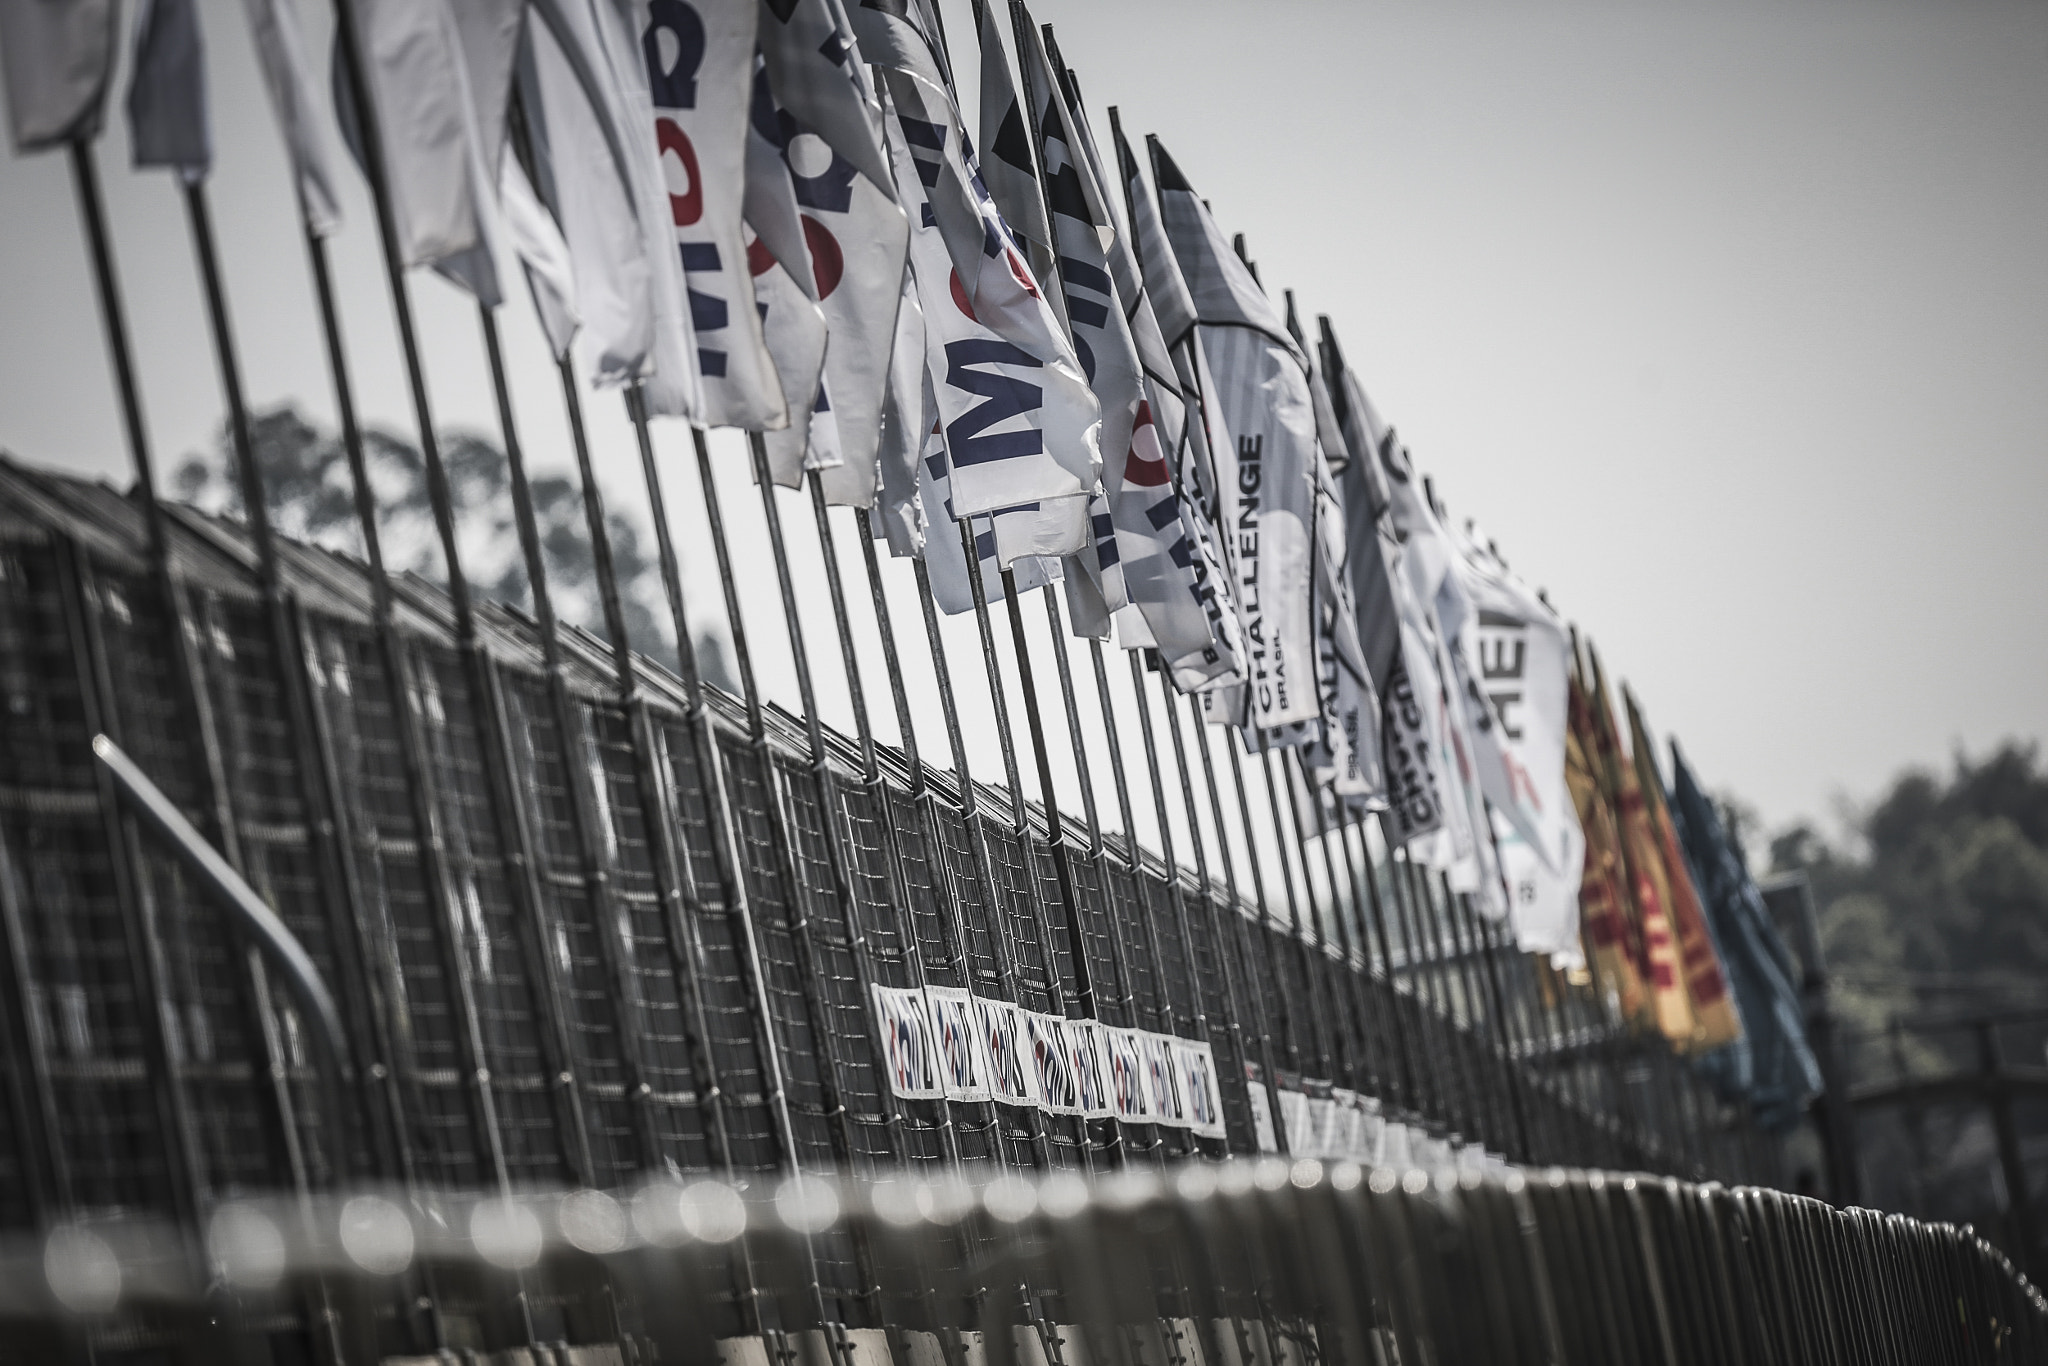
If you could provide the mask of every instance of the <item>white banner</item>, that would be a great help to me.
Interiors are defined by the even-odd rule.
[[[988,1054],[978,1039],[973,998],[966,989],[928,986],[924,992],[941,1086],[947,1099],[983,1103],[992,1099]]]
[[[905,1099],[938,1099],[946,1096],[923,993],[915,988],[895,988],[874,984],[872,988],[883,1045],[883,1062],[894,1094]]]

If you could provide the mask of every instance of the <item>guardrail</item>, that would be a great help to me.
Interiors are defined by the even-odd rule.
[[[714,1180],[519,1196],[371,1191],[312,1200],[226,1202],[201,1231],[134,1220],[68,1226],[0,1248],[0,1358],[157,1351],[174,1361],[323,1359],[588,1363],[616,1362],[994,1366],[1307,1366],[1311,1363],[1666,1363],[1670,1366],[2022,1362],[2048,1354],[2048,1301],[1973,1231],[1765,1191],[1569,1170],[1398,1169],[1270,1158],[1130,1170],[1093,1183],[1079,1176],[855,1180],[813,1175],[736,1186]],[[854,1244],[871,1275],[858,1296],[836,1303],[817,1294],[816,1260],[831,1239]]]

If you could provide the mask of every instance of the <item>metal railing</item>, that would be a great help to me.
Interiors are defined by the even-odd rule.
[[[55,1357],[84,1339],[177,1361],[229,1361],[275,1348],[280,1323],[303,1322],[331,1360],[377,1360],[416,1305],[432,1305],[443,1360],[598,1362],[1041,1363],[1286,1363],[1588,1363],[1743,1366],[1839,1361],[1879,1366],[2031,1361],[2048,1351],[2048,1302],[1972,1231],[1758,1190],[1578,1170],[1401,1170],[1271,1159],[1130,1170],[1092,1183],[1078,1175],[855,1179],[809,1175],[736,1187],[715,1179],[527,1195],[377,1192],[220,1205],[202,1234],[135,1221],[66,1226],[0,1246],[0,1356]],[[874,1313],[851,1322],[820,1316],[800,1287],[822,1239],[839,1234],[870,1249]]]

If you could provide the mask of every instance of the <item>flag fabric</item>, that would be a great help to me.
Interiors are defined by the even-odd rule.
[[[1498,725],[1494,733],[1509,786],[1524,819],[1510,820],[1496,810],[1493,825],[1518,944],[1526,950],[1574,959],[1578,940],[1577,897],[1585,844],[1564,776],[1571,645],[1568,629],[1539,597],[1511,573],[1490,547],[1470,534],[1457,534],[1461,574],[1477,615],[1468,627],[1476,682]]]
[[[1759,892],[1714,807],[1674,741],[1671,811],[1692,865],[1699,873],[1702,901],[1721,947],[1743,1027],[1743,1037],[1722,1054],[1731,1073],[1729,1084],[1745,1093],[1760,1124],[1773,1133],[1789,1132],[1804,1113],[1808,1100],[1822,1089],[1821,1073],[1806,1036],[1804,1014],[1789,956]]]
[[[1176,353],[1192,353],[1198,344],[1190,331],[1179,348],[1170,346],[1152,305],[1150,272],[1139,251],[1168,252],[1152,198],[1112,109],[1112,126],[1130,231],[1118,234],[1109,247],[1113,281],[1126,310],[1144,378],[1155,438],[1167,463],[1167,483],[1146,482],[1159,473],[1139,445],[1145,433],[1134,427],[1133,457],[1126,462],[1125,498],[1134,500],[1146,526],[1158,528],[1151,547],[1135,549],[1123,559],[1125,583],[1137,620],[1124,623],[1132,644],[1151,643],[1166,661],[1176,688],[1190,693],[1242,675],[1243,640],[1214,517],[1218,507],[1205,420],[1182,373],[1186,364]],[[1107,181],[1084,116],[1080,124],[1084,149],[1100,184]],[[1186,294],[1169,254],[1164,269],[1167,286]],[[1178,536],[1160,506],[1170,494],[1175,504]],[[1149,241],[1138,227],[1150,222]]]
[[[881,140],[881,108],[870,83],[855,31],[836,0],[761,0],[759,11],[759,44],[777,100],[797,124],[816,135],[832,153],[829,163],[821,152],[815,159],[819,164],[795,171],[801,183],[804,176],[822,174],[836,187],[843,169],[853,169],[886,198],[891,193],[891,175]],[[870,59],[883,60],[879,51]]]
[[[1311,599],[1316,440],[1306,361],[1249,269],[1233,254],[1203,203],[1155,137],[1150,139],[1165,235],[1195,308],[1199,340],[1216,377],[1213,399],[1235,445],[1214,451],[1237,606],[1247,647],[1246,674],[1247,721],[1260,730],[1315,719],[1319,714]]]
[[[874,528],[878,536],[887,539],[893,555],[914,556],[922,550],[929,522],[919,493],[918,472],[924,441],[936,420],[936,404],[926,363],[926,330],[913,272],[906,269],[893,341],[878,457],[880,484]]]
[[[148,0],[138,26],[127,103],[132,163],[137,169],[163,167],[176,171],[187,183],[202,180],[211,168],[213,152],[207,100],[204,50],[194,0]]]
[[[754,298],[744,222],[747,149],[756,63],[756,0],[642,0],[631,8],[645,64],[673,238],[681,263],[703,397],[702,422],[765,432],[790,426],[791,417]]]
[[[328,236],[339,226],[341,217],[332,158],[332,137],[309,55],[296,0],[245,0],[245,8],[265,85],[292,164],[302,215],[309,230],[318,236]]]
[[[540,200],[516,157],[508,151],[501,154],[500,211],[507,239],[521,263],[537,313],[553,354],[559,359],[567,357],[580,323],[572,257],[557,225]]]
[[[526,17],[527,0],[459,0],[450,7],[471,105],[476,144],[482,165],[496,170],[508,141],[510,105]]]
[[[71,0],[67,3],[0,3],[0,70],[4,70],[14,150],[24,154],[71,141],[90,140],[98,135],[115,57],[119,11],[115,0]]]
[[[1124,552],[1143,555],[1152,549],[1158,530],[1145,519],[1144,498],[1122,498],[1139,406],[1146,401],[1140,363],[1126,310],[1113,281],[1107,245],[1117,237],[1117,227],[1077,129],[1078,124],[1041,37],[1020,5],[1019,56],[1040,153],[1045,199],[1050,205],[1059,293],[1073,346],[1100,408],[1101,489],[1089,503],[1091,540],[1076,557],[1087,578],[1069,576],[1070,590],[1085,581],[1094,592],[1070,595],[1077,633],[1100,638],[1108,635],[1111,614],[1129,605]]]
[[[858,11],[864,26],[886,25],[890,43],[878,46],[900,64],[883,68],[894,123],[909,170],[898,179],[921,239],[913,248],[913,267],[926,328],[927,354],[951,472],[950,494],[957,516],[993,516],[999,562],[1007,566],[1018,557],[1071,555],[1089,541],[1088,501],[1100,482],[1099,411],[1079,361],[1010,230],[984,188],[951,91],[934,81],[942,66],[909,19]]]
[[[1684,980],[1692,1008],[1694,1029],[1687,1051],[1706,1052],[1725,1046],[1741,1035],[1741,1023],[1727,987],[1719,955],[1669,809],[1650,734],[1633,693],[1624,686],[1623,697],[1630,727],[1631,757],[1670,896],[1669,913]]]
[[[815,272],[815,289],[831,337],[843,344],[826,346],[824,391],[835,418],[840,460],[830,466],[813,464],[829,504],[872,507],[878,484],[877,459],[891,350],[882,340],[893,337],[910,233],[880,138],[880,95],[868,85],[864,49],[844,15],[823,0],[797,0],[783,19],[770,4],[761,9],[761,45],[775,112],[762,132],[776,146],[789,173]]]
[[[980,123],[983,180],[1003,217],[1023,243],[1035,266],[1048,266],[1052,258],[1052,231],[1033,160],[1030,124],[1011,75],[995,2],[978,0],[975,6],[981,59],[980,78]]]
[[[799,487],[806,468],[841,462],[836,417],[827,403],[820,412],[829,329],[819,301],[822,284],[821,272],[844,267],[824,245],[823,228],[803,214],[789,166],[783,157],[784,124],[767,79],[765,63],[756,55],[746,131],[743,222],[754,234],[746,253],[752,299],[787,419],[783,427],[767,430],[763,439],[772,481],[783,487]],[[816,232],[827,262],[814,261],[811,242]]]
[[[359,0],[348,8],[356,24],[367,86],[380,136],[386,186],[396,227],[401,260],[408,266],[430,265],[476,248],[481,240],[477,186],[472,172],[474,117],[462,62],[460,38],[446,0]],[[360,133],[350,109],[343,109],[342,125],[359,149]],[[338,43],[334,59],[344,59]]]
[[[1626,904],[1632,907],[1640,933],[1657,1028],[1675,1045],[1687,1046],[1694,1034],[1693,1014],[1670,917],[1670,894],[1649,822],[1643,794],[1632,764],[1622,752],[1613,707],[1597,655],[1588,647],[1592,684],[1589,698],[1597,752],[1594,760],[1617,819]]]
[[[650,414],[691,417],[702,408],[681,267],[655,137],[654,114],[640,51],[610,0],[534,0],[535,23],[528,30],[556,213],[571,257],[583,327],[579,346],[585,371],[600,388],[639,381]]]
[[[1599,770],[1599,744],[1592,715],[1592,702],[1575,676],[1568,681],[1569,724],[1566,749],[1566,776],[1586,843],[1580,895],[1582,933],[1596,989],[1624,1022],[1655,1024],[1655,1003],[1648,985],[1647,966],[1639,927],[1627,908],[1626,875],[1618,820]]]
[[[921,551],[935,603],[945,614],[956,615],[974,610],[973,588],[959,521],[952,497],[952,478],[944,433],[935,424],[918,469],[920,502],[931,522]],[[985,603],[1004,601],[1006,591],[997,546],[995,518],[979,517],[971,521]],[[1055,557],[1023,555],[1008,565],[1020,594],[1061,580],[1061,561]]]

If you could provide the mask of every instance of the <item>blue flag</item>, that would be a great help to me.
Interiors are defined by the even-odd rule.
[[[1758,1123],[1768,1131],[1781,1134],[1794,1126],[1822,1085],[1819,1067],[1807,1040],[1804,1016],[1787,954],[1754,880],[1750,877],[1718,815],[1674,742],[1670,811],[1695,880],[1744,1025],[1744,1037],[1702,1060],[1702,1069],[1724,1094],[1747,1096]]]

